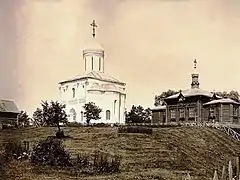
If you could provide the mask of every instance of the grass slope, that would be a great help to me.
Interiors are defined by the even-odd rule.
[[[121,173],[118,174],[93,176],[85,175],[73,170],[60,170],[49,168],[33,168],[26,162],[21,163],[17,162],[13,163],[10,173],[22,172],[14,179],[35,180],[53,179],[60,180],[70,179],[97,180],[134,179],[151,179],[168,180],[183,179],[188,171],[194,179],[205,180],[211,178],[215,169],[220,172],[223,165],[227,165],[228,161],[239,155],[240,151],[240,143],[230,139],[227,135],[217,130],[208,128],[183,127],[167,128],[162,128],[154,129],[153,135],[133,134],[117,134],[117,128],[85,128],[69,127],[64,129],[66,135],[69,135],[74,138],[63,140],[66,147],[73,156],[80,152],[90,152],[95,149],[100,149],[108,152],[120,154],[122,156]],[[50,135],[54,135],[56,128],[50,128],[33,128],[18,130],[3,130],[0,134],[0,145],[9,138],[16,138],[31,141],[33,143]]]

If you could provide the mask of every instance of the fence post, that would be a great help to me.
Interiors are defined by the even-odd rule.
[[[226,178],[225,179],[226,170],[225,166],[223,166],[222,173],[221,180],[225,180]]]
[[[189,173],[188,173],[185,179],[186,180],[191,180],[191,177]]]
[[[213,180],[218,180],[217,170],[215,170]]]
[[[233,176],[232,178],[233,174],[232,167],[232,163],[230,159],[228,169],[229,176],[229,180],[232,180]]]
[[[239,177],[239,157],[240,156],[236,157],[236,174],[237,180],[240,180]]]

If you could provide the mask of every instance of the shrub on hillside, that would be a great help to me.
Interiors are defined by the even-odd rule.
[[[120,156],[116,155],[110,155],[110,154],[99,151],[94,151],[93,158],[93,166],[95,171],[99,173],[110,173],[119,172],[120,168],[120,164],[121,160]]]
[[[148,127],[134,126],[122,126],[118,128],[118,133],[137,133],[148,134],[152,134],[153,132],[152,128]]]
[[[121,160],[120,156],[116,155],[113,155],[97,150],[90,154],[78,154],[76,159],[73,164],[74,164],[74,166],[92,171],[94,173],[112,173],[119,172],[120,170],[120,164]]]
[[[6,179],[6,168],[8,165],[8,161],[4,155],[2,154],[0,154],[0,179]]]
[[[12,159],[19,159],[19,157],[20,157],[24,154],[25,150],[25,149],[20,141],[15,140],[11,140],[7,142],[4,145],[3,151],[3,155],[7,161],[11,160]]]
[[[56,138],[59,139],[61,139],[65,137],[64,132],[62,131],[58,131],[56,134]]]
[[[111,127],[111,124],[100,123],[96,123],[91,125],[93,127]]]
[[[86,126],[86,125],[76,122],[68,122],[66,125],[66,126],[71,127],[82,127]]]
[[[37,143],[33,148],[32,154],[30,158],[31,163],[35,165],[43,165],[58,166],[65,167],[63,166],[68,166],[71,164],[70,161],[70,155],[65,149],[61,140],[56,139],[52,138],[48,138],[44,140]]]
[[[74,162],[76,166],[80,167],[81,168],[85,168],[90,166],[90,156],[86,154],[78,154],[75,162]]]

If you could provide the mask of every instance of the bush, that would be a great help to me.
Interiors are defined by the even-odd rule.
[[[183,125],[180,124],[175,124],[177,123],[173,124],[163,124],[165,123],[158,124],[144,123],[146,124],[138,123],[127,123],[126,126],[137,126],[144,127],[159,128],[164,128],[175,127],[179,127]]]
[[[6,179],[6,168],[8,165],[8,161],[4,155],[2,154],[0,154],[0,179]]]
[[[116,155],[110,155],[110,154],[99,151],[94,151],[93,158],[94,156],[93,162],[93,166],[95,171],[99,173],[110,173],[119,172],[120,168],[120,164],[121,160],[120,156]]]
[[[56,134],[56,138],[59,139],[61,139],[65,137],[64,132],[62,131],[58,131]]]
[[[75,165],[81,168],[84,168],[89,167],[90,163],[90,156],[89,156],[86,154],[79,154],[78,153],[77,158],[75,162]]]
[[[30,162],[34,165],[45,165],[56,166],[60,166],[62,167],[71,165],[70,161],[70,157],[69,153],[65,150],[61,140],[56,139],[52,138],[48,138],[44,140],[37,143],[33,148],[32,154],[30,158]]]
[[[111,127],[111,124],[100,123],[96,123],[91,125],[93,127]]]
[[[4,143],[3,156],[7,159],[5,160],[17,159],[22,156],[25,151],[25,149],[22,145],[20,141],[15,140],[12,140],[8,141],[5,145]]]
[[[66,125],[66,126],[71,127],[82,127],[86,126],[86,125],[76,122],[68,122]]]
[[[116,155],[112,155],[108,153],[102,152],[98,150],[97,150],[92,153],[93,154],[86,155],[88,154],[81,154],[77,155],[77,157],[74,163],[75,166],[82,168],[88,169],[88,172],[91,171],[94,173],[112,173],[119,172],[120,168],[120,164],[121,160],[120,156]]]
[[[118,128],[118,133],[137,133],[148,134],[152,134],[153,132],[152,128],[148,127],[132,126],[122,126]]]

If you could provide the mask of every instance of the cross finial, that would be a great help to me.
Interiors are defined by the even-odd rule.
[[[95,29],[97,26],[95,22],[95,20],[92,20],[94,21],[90,24],[92,27],[93,33],[92,34],[94,39],[95,35]]]
[[[194,69],[198,68],[197,67],[197,60],[195,58],[194,63]]]

